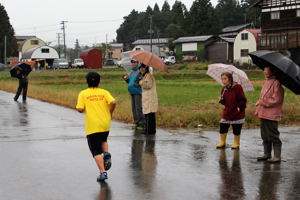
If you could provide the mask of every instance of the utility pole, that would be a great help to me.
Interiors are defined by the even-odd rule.
[[[6,50],[7,52],[7,46],[6,48],[7,44],[7,37],[5,34],[4,39],[4,62],[5,66],[7,62],[6,61],[6,56],[7,58],[6,52],[7,54]]]
[[[150,52],[152,52],[152,32],[153,32],[152,28],[152,24],[153,20],[152,21],[153,16],[151,14],[149,18],[150,18],[150,31],[149,29],[150,37]]]
[[[63,34],[64,48],[64,58],[66,58],[66,46],[65,33],[65,23],[68,21],[63,21],[61,22],[62,26]]]
[[[57,33],[58,43],[58,49],[59,59],[61,57],[60,44],[60,37],[61,33]]]
[[[106,55],[107,60],[109,58],[108,51],[108,38],[107,40],[108,35],[106,33],[106,50],[105,48],[106,51],[105,53]]]
[[[157,30],[157,42],[159,49],[159,58],[161,56],[161,52],[160,41],[159,42],[160,38],[160,32],[161,31]]]

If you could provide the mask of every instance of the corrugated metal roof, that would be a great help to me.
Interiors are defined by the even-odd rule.
[[[235,38],[221,37],[220,36],[221,39],[229,43],[234,43],[235,39]]]
[[[185,37],[181,37],[174,41],[172,42],[175,43],[182,43],[197,42],[204,42],[213,37],[213,35],[202,35],[204,36],[199,36]]]
[[[15,36],[16,40],[26,40],[29,39],[37,37],[35,36]]]
[[[110,46],[114,48],[123,48],[123,43],[110,43]]]
[[[155,38],[157,39],[152,39],[152,44],[166,44],[168,43],[170,39],[168,38],[158,38],[160,39]],[[139,39],[135,41],[131,44],[137,45],[148,44],[150,44],[150,39]]]
[[[50,50],[52,49],[53,50],[56,52],[56,51],[53,47],[47,46],[40,46],[36,47],[29,49],[22,54],[22,59],[31,59],[34,52],[39,49],[46,48]],[[56,56],[54,57],[53,58],[53,59],[58,58],[58,53],[55,54],[57,54],[57,58]],[[44,54],[47,55],[51,55],[49,54]],[[49,57],[45,57],[43,58],[47,58]]]
[[[249,24],[245,24],[234,26],[232,26],[226,27],[222,29],[222,33],[235,32],[243,30],[243,29],[251,27],[251,23],[247,23]]]

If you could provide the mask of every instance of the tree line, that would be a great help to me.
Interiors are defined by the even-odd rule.
[[[6,53],[7,57],[13,56],[17,56],[18,54],[17,44],[14,30],[11,24],[10,23],[9,18],[6,11],[4,7],[0,3],[0,63],[3,63],[4,61],[4,48],[5,44],[4,39],[6,35]]]
[[[134,9],[131,11],[129,15],[124,17],[124,21],[117,30],[117,42],[125,44],[125,47],[130,48],[131,43],[138,39],[150,38],[150,17],[152,17],[152,38],[171,38],[176,39],[183,36],[190,36],[203,35],[216,34],[220,32],[222,28],[247,23],[252,23],[256,26],[259,26],[258,22],[259,14],[255,8],[249,7],[258,0],[244,0],[240,2],[237,0],[219,0],[217,5],[214,7],[209,0],[195,0],[189,10],[186,7],[181,1],[176,0],[174,4],[170,6],[167,0],[166,0],[161,8],[156,3],[153,8],[149,5],[145,11],[139,12]]]

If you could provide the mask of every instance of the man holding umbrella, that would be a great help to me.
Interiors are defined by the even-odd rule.
[[[17,101],[19,97],[23,90],[23,102],[26,102],[27,93],[28,85],[28,81],[27,76],[30,72],[31,71],[31,67],[26,64],[22,63],[23,64],[18,65],[14,68],[11,71],[11,75],[19,79],[19,86],[16,94],[14,98],[14,101]],[[30,69],[27,69],[28,68]]]
[[[130,76],[123,76],[124,81],[125,80],[128,85],[128,90],[131,96],[132,111],[135,125],[135,130],[142,130],[142,132],[145,128],[145,118],[142,111],[142,91],[139,82],[141,75],[139,72],[139,63],[137,60],[133,59],[131,61],[131,71],[129,75]]]

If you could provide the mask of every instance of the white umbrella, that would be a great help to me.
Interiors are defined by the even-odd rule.
[[[208,75],[214,79],[220,84],[223,86],[223,84],[221,80],[221,74],[225,72],[228,72],[233,74],[234,83],[235,82],[236,82],[240,84],[245,92],[254,91],[253,85],[252,84],[247,75],[244,71],[240,70],[234,66],[232,65],[228,65],[220,63],[215,63],[217,64],[212,64],[208,65],[207,75]]]
[[[129,74],[132,68],[131,65],[131,61],[132,57],[127,53],[129,52],[123,52],[121,55],[122,59],[118,62],[118,65],[125,69],[128,74]]]

